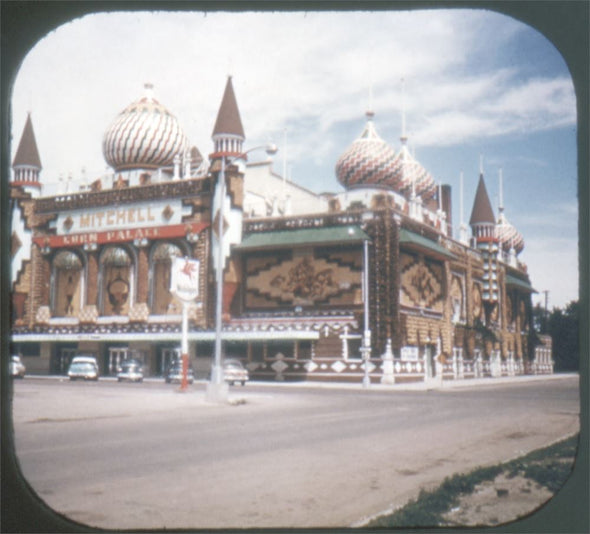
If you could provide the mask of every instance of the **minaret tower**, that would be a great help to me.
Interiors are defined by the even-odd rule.
[[[464,244],[469,244],[468,230],[464,220],[464,192],[463,175],[463,171],[460,174],[460,216],[459,237],[459,241]]]
[[[38,197],[41,191],[40,174],[42,167],[34,132],[30,113],[29,112],[25,125],[13,162],[12,168],[14,173],[11,185],[15,187],[21,187],[26,191],[30,193],[32,197]]]
[[[227,315],[235,292],[238,286],[237,269],[230,257],[231,246],[240,243],[242,238],[244,175],[238,163],[245,160],[243,145],[245,136],[233,87],[231,77],[229,75],[213,131],[214,152],[210,156],[211,162],[210,171],[216,178],[212,209],[212,253],[214,270],[223,278],[223,316]]]
[[[498,285],[497,281],[498,265],[498,240],[496,234],[496,221],[485,185],[483,171],[483,166],[480,159],[480,175],[470,219],[470,224],[473,235],[476,241],[476,247],[481,252],[484,266],[483,287],[483,300],[493,304],[498,301]]]
[[[408,139],[406,131],[406,111],[405,88],[405,80],[402,79],[402,104],[401,121],[402,119],[400,142],[401,142],[400,155],[402,163],[402,181],[405,182],[407,178],[406,173],[408,172],[409,152],[407,145]],[[411,189],[409,201],[409,213],[411,218],[421,221],[423,216],[422,213],[422,200],[421,196],[417,194],[416,187],[416,178],[415,173],[412,172],[410,177],[411,181]]]
[[[214,151],[210,156],[211,159],[217,159],[223,156],[238,156],[243,153],[243,143],[245,140],[245,136],[235,95],[232,82],[232,77],[228,76],[226,85],[212,135],[212,139],[214,143]]]

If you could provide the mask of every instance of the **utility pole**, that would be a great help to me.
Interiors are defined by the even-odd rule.
[[[544,312],[543,329],[543,333],[546,334],[548,329],[548,298],[549,290],[545,290],[541,293],[544,293],[545,297]]]

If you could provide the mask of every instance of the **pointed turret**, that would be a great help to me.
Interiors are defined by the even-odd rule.
[[[42,167],[34,132],[30,113],[29,113],[24,127],[20,142],[15,155],[12,166],[14,174],[12,185],[28,188],[31,188],[31,192],[38,193],[41,188],[39,177]]]
[[[476,245],[481,254],[484,269],[482,295],[484,302],[493,303],[498,301],[498,284],[497,279],[498,265],[497,261],[498,257],[498,241],[496,235],[496,222],[485,184],[483,174],[483,169],[480,168],[480,177],[474,201],[470,222],[473,234],[476,240]]]
[[[243,152],[242,146],[245,139],[245,136],[234,91],[231,77],[229,75],[213,131],[212,136],[214,143],[214,152],[210,157],[214,159],[224,156],[236,156]]]
[[[476,235],[476,227],[482,225],[487,226],[491,225],[493,227],[496,221],[486,188],[483,173],[480,174],[472,211],[469,223]]]

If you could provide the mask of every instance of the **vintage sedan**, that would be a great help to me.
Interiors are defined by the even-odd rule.
[[[26,370],[25,364],[24,366],[19,355],[12,355],[10,363],[10,376],[13,378],[24,378]]]
[[[142,362],[133,359],[129,359],[124,361],[118,366],[117,373],[117,380],[120,382],[125,381],[138,382],[142,382],[144,377],[143,372],[143,366]]]
[[[165,383],[181,383],[183,375],[183,369],[182,360],[176,360],[170,365],[165,374]],[[187,382],[191,385],[195,379],[193,367],[189,364],[187,371]]]
[[[249,379],[249,374],[247,369],[243,365],[241,361],[236,359],[226,359],[223,364],[224,381],[229,383],[231,386],[235,383],[240,383],[243,387]]]
[[[97,362],[95,357],[91,356],[75,356],[70,364],[67,375],[71,381],[79,379],[97,381],[99,377],[99,371]]]

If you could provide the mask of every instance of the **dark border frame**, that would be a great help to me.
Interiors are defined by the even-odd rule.
[[[479,529],[462,529],[462,532],[551,533],[581,533],[590,531],[590,518],[587,505],[590,501],[588,451],[588,418],[589,306],[589,181],[588,148],[589,96],[590,34],[589,23],[590,3],[586,0],[462,0],[319,1],[200,1],[156,0],[118,1],[112,0],[90,1],[28,1],[17,0],[1,2],[1,96],[2,181],[0,185],[0,233],[2,252],[0,299],[1,354],[7,354],[10,320],[7,303],[10,299],[9,265],[4,264],[9,249],[8,180],[10,173],[10,98],[12,86],[22,60],[40,38],[63,23],[93,12],[144,10],[190,10],[213,11],[275,10],[294,11],[333,10],[408,10],[442,8],[485,9],[508,15],[537,29],[556,46],[566,61],[574,82],[578,107],[578,126],[577,137],[578,159],[580,325],[580,382],[581,420],[580,444],[573,474],[563,488],[547,505],[525,519],[495,528]],[[73,522],[51,511],[42,504],[20,474],[15,458],[11,427],[11,383],[3,364],[1,377],[2,423],[1,532],[101,532]],[[436,528],[419,532],[437,532]]]

